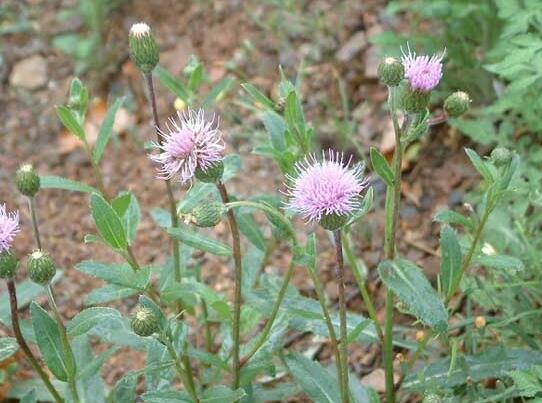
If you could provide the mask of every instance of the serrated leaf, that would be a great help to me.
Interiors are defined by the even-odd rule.
[[[103,197],[97,194],[92,194],[90,206],[92,215],[99,233],[106,243],[115,250],[120,251],[126,250],[128,244],[121,218],[111,206]]]
[[[79,313],[68,323],[67,330],[69,337],[76,337],[87,333],[95,326],[104,322],[111,322],[115,321],[122,322],[122,316],[116,309],[105,307],[92,307],[84,310]]]
[[[440,277],[444,296],[448,298],[456,291],[453,288],[461,275],[462,257],[460,246],[456,233],[450,226],[444,225],[441,230],[440,237],[441,260],[440,265]]]
[[[394,180],[394,175],[385,158],[376,148],[372,147],[370,151],[370,156],[372,164],[374,170],[377,174],[388,187],[393,186]]]
[[[100,127],[98,136],[94,147],[93,158],[95,163],[99,164],[108,143],[112,134],[113,125],[115,120],[116,115],[119,109],[122,105],[124,101],[124,97],[122,97],[117,99],[113,105],[109,108],[103,121]]]
[[[310,399],[319,403],[337,403],[341,402],[339,389],[336,374],[332,373],[324,368],[317,362],[309,359],[298,353],[294,353],[284,357],[289,370],[297,382]]]
[[[191,230],[186,227],[180,228],[168,228],[168,232],[171,236],[171,237],[188,245],[194,248],[220,256],[228,256],[232,254],[231,248],[227,245],[221,242],[214,240]]]
[[[448,317],[447,312],[442,301],[425,276],[420,268],[411,262],[403,259],[396,259],[392,261],[384,261],[379,264],[378,269],[380,277],[386,286],[396,294],[401,302],[405,304],[408,310],[419,319],[423,323],[433,328],[438,332],[445,332],[448,327]]]
[[[65,106],[57,106],[56,108],[57,114],[59,118],[65,127],[73,134],[81,140],[85,142],[85,134],[84,130],[77,120],[74,114],[70,109]]]
[[[98,190],[93,187],[83,183],[73,180],[57,176],[40,176],[40,187],[44,189],[46,188],[53,189],[59,189],[77,192],[90,193],[99,193]]]
[[[34,302],[31,302],[30,309],[32,319],[32,323],[38,345],[44,361],[56,378],[62,381],[67,381],[67,369],[65,356],[62,347],[62,342],[60,336],[58,325],[43,308]]]

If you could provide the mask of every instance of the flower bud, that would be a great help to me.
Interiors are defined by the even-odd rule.
[[[491,155],[491,159],[493,163],[497,166],[503,166],[511,162],[512,157],[512,153],[507,148],[501,147],[497,147],[492,151]]]
[[[202,204],[193,209],[193,211],[187,216],[190,222],[194,224],[199,227],[213,227],[217,225],[220,221],[222,217],[227,211],[227,209],[224,204],[214,201]]]
[[[323,215],[319,222],[321,226],[325,229],[330,231],[334,231],[340,228],[345,225],[348,219],[348,215],[326,214],[328,215]]]
[[[392,57],[386,57],[379,65],[377,70],[378,76],[381,82],[385,85],[390,87],[394,87],[400,84],[404,77],[404,67],[402,63],[398,60]]]
[[[0,255],[0,278],[5,279],[9,279],[14,277],[18,269],[19,261],[16,256],[9,251],[3,251]]]
[[[224,165],[222,161],[218,161],[209,167],[205,170],[199,167],[195,170],[195,174],[196,178],[202,182],[207,183],[215,183],[221,180],[224,170]]]
[[[409,113],[418,113],[424,111],[429,103],[430,97],[430,92],[426,92],[418,90],[413,90],[407,87],[403,93],[402,103],[404,110]]]
[[[151,31],[150,27],[145,23],[140,22],[133,25],[130,30],[129,35],[129,39],[130,57],[137,68],[139,70],[143,73],[147,74],[153,71],[159,61],[159,50]]]
[[[158,332],[160,328],[158,319],[151,309],[147,308],[139,308],[133,317],[131,321],[131,326],[133,331],[138,335],[144,337],[150,336],[154,333]]]
[[[44,286],[48,284],[56,274],[56,270],[55,263],[47,252],[41,250],[37,250],[29,255],[27,265],[28,275],[31,280],[36,283]]]
[[[457,91],[447,97],[444,103],[444,109],[450,117],[457,117],[461,115],[466,112],[469,108],[471,101],[469,95],[465,92],[461,91]]]
[[[29,197],[33,197],[39,191],[40,187],[40,177],[36,173],[32,165],[28,164],[23,164],[16,172],[15,179],[16,185],[20,193],[24,195]]]
[[[476,328],[480,329],[486,326],[486,320],[484,316],[477,316],[475,319],[474,323]]]

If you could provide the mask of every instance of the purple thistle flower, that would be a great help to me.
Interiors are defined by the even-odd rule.
[[[442,62],[445,52],[430,57],[426,55],[418,56],[413,52],[407,44],[408,55],[403,51],[402,63],[403,63],[405,70],[405,76],[409,83],[412,90],[418,90],[424,92],[428,92],[435,88],[439,83],[442,77]]]
[[[352,168],[349,167],[351,158],[345,163],[342,155],[329,149],[326,160],[326,155],[323,151],[321,162],[312,154],[305,158],[305,160],[296,164],[297,177],[286,176],[291,183],[287,195],[291,198],[287,206],[292,210],[298,213],[306,219],[313,222],[320,221],[323,216],[332,215],[342,216],[351,214],[360,207],[360,194],[368,183],[363,177],[363,165],[359,164]]]
[[[11,248],[14,239],[16,235],[19,231],[19,216],[18,212],[7,212],[5,204],[0,204],[0,253],[7,251]]]
[[[166,124],[168,131],[158,131],[164,142],[157,147],[162,151],[158,154],[151,155],[150,159],[161,165],[158,177],[162,179],[170,179],[176,176],[182,184],[192,180],[197,167],[204,171],[223,159],[224,144],[214,116],[210,121],[205,120],[204,110],[195,111],[191,110],[182,113],[178,111],[176,116],[171,116]]]

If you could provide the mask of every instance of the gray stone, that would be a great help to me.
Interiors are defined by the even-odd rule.
[[[30,90],[35,90],[44,86],[47,81],[47,67],[45,59],[39,55],[35,55],[17,62],[14,66],[9,78],[10,85],[23,88]]]

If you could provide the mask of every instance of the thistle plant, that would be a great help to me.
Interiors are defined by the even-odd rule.
[[[89,92],[79,79],[72,80],[67,105],[56,106],[60,121],[80,142],[94,175],[86,182],[42,174],[26,163],[14,175],[15,186],[28,202],[29,223],[19,223],[19,215],[0,204],[0,278],[5,279],[9,296],[11,328],[15,338],[1,339],[11,350],[21,349],[45,389],[28,392],[36,384],[25,383],[17,390],[38,394],[34,400],[63,402],[104,401],[115,403],[137,401],[221,402],[286,400],[303,393],[309,400],[346,403],[379,399],[377,393],[359,383],[348,352],[349,345],[378,343],[385,372],[385,402],[395,402],[398,391],[423,395],[427,401],[458,393],[457,356],[465,352],[464,367],[477,358],[473,340],[483,340],[494,319],[480,315],[470,321],[457,320],[465,297],[479,290],[470,274],[473,264],[485,267],[509,265],[509,259],[486,253],[485,237],[490,216],[513,192],[513,180],[520,160],[513,151],[498,147],[485,159],[469,148],[466,154],[483,179],[483,193],[477,206],[469,208],[467,216],[455,211],[440,211],[434,218],[440,225],[440,272],[436,286],[429,281],[420,267],[401,256],[400,211],[403,155],[408,147],[428,133],[437,120],[429,112],[431,95],[445,73],[444,55],[418,56],[408,48],[401,59],[385,57],[377,71],[389,94],[387,105],[394,128],[395,147],[391,164],[377,149],[370,149],[372,173],[365,174],[365,165],[339,150],[318,151],[314,128],[305,118],[299,85],[288,80],[282,70],[277,92],[280,102],[276,102],[248,82],[242,84],[241,104],[258,113],[268,136],[253,151],[276,162],[282,186],[275,194],[261,194],[248,198],[229,184],[233,177],[244,180],[240,157],[232,152],[227,118],[220,121],[216,105],[234,82],[229,76],[204,93],[204,65],[192,58],[181,77],[175,77],[159,66],[160,48],[147,24],[138,22],[128,33],[131,60],[142,74],[142,85],[146,87],[153,134],[147,138],[148,169],[164,186],[168,207],[151,209],[150,215],[171,241],[172,248],[153,262],[138,249],[137,233],[142,212],[135,193],[124,191],[102,174],[102,165],[122,98],[112,101],[94,143],[84,130]],[[86,296],[84,309],[67,322],[56,303],[57,282],[63,274],[51,235],[41,232],[38,217],[39,202],[51,188],[75,192],[89,200],[90,215],[96,229],[83,240],[115,253],[116,261],[83,260],[74,269],[106,283]],[[378,271],[380,286],[385,288],[384,319],[379,318],[377,294],[364,271],[356,229],[368,225],[373,206],[379,215],[382,209],[373,201],[379,179],[385,184],[384,223]],[[145,367],[127,370],[114,385],[106,385],[100,373],[103,364],[121,348],[130,348],[146,355]],[[319,252],[327,240],[332,240],[338,303],[336,310],[319,273]],[[230,268],[232,287],[222,291],[202,274],[202,262],[213,257]],[[165,120],[160,119],[154,77],[184,103],[182,110]],[[292,349],[295,340],[309,333],[319,337],[310,341],[318,346],[330,345],[332,366]],[[444,100],[442,121],[468,112],[471,96],[459,90]],[[369,317],[347,310],[348,271],[353,275]],[[13,248],[19,231],[33,231],[34,243],[21,263]],[[30,303],[30,325],[21,326],[18,310],[42,293],[46,294],[48,304]],[[426,358],[429,347],[441,348],[450,361],[427,362],[419,371],[413,368]],[[313,288],[302,295],[293,282],[296,271],[311,280]],[[519,368],[518,359],[535,361],[541,355],[536,351],[519,354],[515,350],[509,359]],[[396,326],[395,312],[415,317],[411,326]],[[211,230],[227,220],[229,244]],[[456,330],[468,326],[473,327],[468,339]],[[281,275],[273,274],[283,260],[287,261]],[[109,304],[125,305],[126,315]],[[19,303],[16,286],[24,289]],[[93,347],[100,344],[100,354],[94,354]],[[461,385],[469,388],[467,375]],[[145,388],[137,397],[138,384]],[[278,253],[286,258],[272,260]]]

